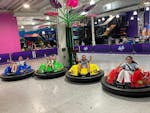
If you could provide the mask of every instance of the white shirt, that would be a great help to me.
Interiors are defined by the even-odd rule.
[[[130,63],[132,64],[127,63],[123,63],[121,66],[122,68],[128,71],[134,71],[139,68],[138,64],[136,63]]]
[[[18,64],[16,65],[19,65],[24,66],[25,62],[26,61],[20,61],[16,63]]]

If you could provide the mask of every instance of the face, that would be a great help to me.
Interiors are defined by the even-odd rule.
[[[86,56],[84,54],[82,57],[82,60],[86,60]]]
[[[53,60],[56,60],[56,55],[53,55]]]
[[[133,59],[132,61],[132,58],[128,57],[126,59],[127,63],[130,63],[128,64],[132,63]]]
[[[50,55],[49,60],[53,60],[53,57],[51,56]]]
[[[20,61],[24,60],[23,59],[23,57],[21,56],[17,59]]]

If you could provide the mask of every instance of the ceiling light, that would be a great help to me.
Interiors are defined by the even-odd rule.
[[[35,25],[35,23],[33,22],[30,24]]]
[[[84,11],[79,15],[85,15],[89,13]]]
[[[21,26],[21,29],[24,29],[24,26]]]
[[[50,17],[48,16],[46,16],[46,20],[50,20]]]
[[[137,15],[138,14],[136,10],[135,12],[134,10],[133,15]]]
[[[144,5],[150,5],[150,2],[145,2]]]
[[[22,5],[24,6],[23,7],[27,9],[30,8],[30,5],[26,3]]]
[[[119,18],[121,16],[118,14],[117,13],[116,18]]]
[[[95,24],[96,26],[97,22],[96,20],[94,24]]]
[[[104,6],[107,11],[112,9],[112,5],[113,4],[109,3]]]
[[[130,19],[130,20],[134,20],[134,19],[133,15]]]
[[[95,4],[95,0],[91,0],[90,3],[90,5],[94,5]]]
[[[42,35],[45,35],[46,34],[45,31],[42,31]]]
[[[140,21],[140,18],[138,16],[137,20]]]
[[[149,11],[150,9],[149,7],[146,7],[146,11]]]
[[[102,21],[105,21],[105,17],[104,18],[103,16]]]
[[[101,22],[101,19],[98,19],[98,22]]]

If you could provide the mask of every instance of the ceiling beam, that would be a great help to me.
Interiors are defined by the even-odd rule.
[[[17,8],[12,11],[15,12],[23,8],[23,4],[21,4],[21,5],[17,7]],[[25,0],[27,1],[23,3],[25,3],[32,4],[30,3],[34,0]]]
[[[14,11],[10,10],[0,9],[0,12],[12,12]]]
[[[38,17],[42,16],[43,17],[44,16],[44,12],[17,12],[13,14],[18,17]]]
[[[105,17],[106,16],[119,14],[131,11],[137,10],[145,7],[146,6],[139,5],[135,5],[133,6],[127,7],[119,9],[113,10],[114,11],[105,12],[98,15],[101,15],[96,18],[102,17]]]

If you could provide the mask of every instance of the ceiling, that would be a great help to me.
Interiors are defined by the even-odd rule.
[[[32,29],[34,26],[34,28],[37,26],[46,25],[55,24],[57,19],[55,18],[57,17],[50,17],[50,20],[46,21],[46,16],[44,16],[44,13],[48,11],[56,11],[56,9],[55,9],[50,5],[49,0],[0,0],[0,12],[7,12],[5,11],[13,12],[15,16],[16,16],[18,21],[18,25],[19,27],[23,25],[27,29]],[[102,16],[107,12],[111,13],[109,11],[124,8],[128,8],[128,10],[131,10],[131,7],[139,7],[139,4],[146,0],[94,0],[97,2],[95,7],[94,9],[90,11],[90,13],[95,14],[99,14]],[[90,0],[79,0],[79,4],[78,7],[79,7],[90,2]],[[30,9],[27,9],[23,8],[23,4],[26,3],[30,4]],[[36,21],[33,19],[40,19],[44,21]],[[64,1],[63,3],[65,3],[65,1],[66,0],[61,0]]]
[[[111,15],[114,14],[114,15],[120,13],[134,10],[144,7],[143,5],[143,1],[145,0],[102,0],[98,2],[96,6],[91,12],[91,13],[98,14],[101,16],[103,16],[107,15],[107,16],[111,14]]]

